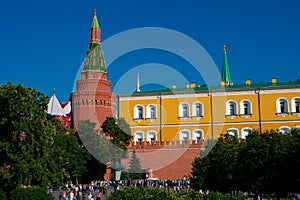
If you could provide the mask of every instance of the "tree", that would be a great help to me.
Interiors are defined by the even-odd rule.
[[[132,157],[129,162],[130,166],[129,170],[128,170],[130,174],[130,178],[137,179],[139,179],[143,177],[143,172],[144,172],[141,167],[140,161],[136,154],[135,150],[133,150]]]
[[[110,141],[113,145],[110,149],[113,153],[112,158],[111,156],[113,162],[118,161],[122,158],[126,158],[127,156],[127,147],[132,139],[130,128],[127,122],[122,118],[115,120],[115,119],[111,117],[107,117],[105,121],[101,127],[106,136]]]
[[[234,176],[230,177],[229,176],[235,169],[237,164],[238,148],[239,144],[237,136],[233,136],[226,134],[220,136],[220,137],[212,149],[207,156],[203,157],[201,155],[193,161],[192,166],[192,173],[194,177],[193,183],[193,187],[197,189],[203,188],[207,188],[216,191],[227,192],[234,188]],[[207,145],[209,146],[215,141],[209,141]],[[199,154],[205,153],[204,151]],[[208,146],[204,148],[209,148]]]
[[[77,134],[72,130],[67,130],[58,119],[51,119],[49,121],[53,127],[57,129],[57,133],[54,139],[55,149],[56,147],[59,151],[63,153],[64,167],[68,175],[66,178],[71,179],[75,178],[76,179],[76,183],[78,183],[78,179],[86,172],[87,172],[87,164],[91,159],[91,154],[84,147],[79,138]],[[67,181],[66,179],[65,182]]]
[[[206,188],[225,192],[232,189],[237,190],[253,192],[259,192],[267,194],[277,194],[277,196],[285,197],[289,193],[295,193],[300,186],[300,174],[299,170],[300,166],[300,133],[299,129],[295,129],[288,134],[284,134],[280,132],[272,130],[261,133],[253,130],[243,141],[228,135],[222,135],[210,153],[205,157],[200,156],[194,160],[193,165],[192,173],[194,177],[194,188]],[[231,172],[230,182],[226,177]]]
[[[116,120],[111,117],[107,117],[106,120],[101,127],[102,131],[96,128],[96,123],[94,123],[89,120],[82,120],[78,121],[77,128],[77,132],[80,139],[82,143],[89,152],[93,157],[90,161],[88,166],[87,166],[89,170],[93,171],[92,175],[89,171],[84,177],[96,178],[95,177],[95,171],[100,172],[98,175],[101,176],[105,173],[106,168],[106,164],[113,162],[120,161],[121,158],[127,157],[127,144],[128,146],[132,137],[130,133],[130,129],[128,123],[123,119]]]
[[[104,134],[101,134],[99,130],[95,129],[96,123],[94,123],[89,120],[79,120],[77,126],[77,133],[81,141],[82,145],[89,153],[91,157],[86,166],[88,171],[84,175],[84,179],[87,181],[93,180],[96,178],[103,178],[106,168],[106,164],[111,161],[114,154],[113,148],[112,147],[112,143],[106,138]]]
[[[248,136],[241,147],[239,159],[240,163],[238,169],[240,180],[239,179],[241,190],[259,191],[268,194],[275,193],[279,196],[286,196],[286,194],[295,192],[298,190],[295,188],[300,186],[300,176],[299,169],[300,165],[299,134],[299,130],[292,130],[292,134],[283,134],[277,131],[271,130],[263,133],[253,132]]]
[[[98,167],[105,170],[106,164],[113,162],[120,161],[121,158],[125,158],[127,155],[127,144],[128,146],[132,137],[130,133],[130,129],[129,126],[124,119],[115,120],[115,119],[111,117],[107,117],[106,121],[101,125],[102,131],[95,129],[96,124],[87,120],[82,120],[78,121],[77,130],[79,136],[83,144],[90,153],[95,159],[92,159],[92,161],[96,161],[100,163],[105,166]],[[96,163],[90,164],[91,165],[97,165]]]
[[[46,114],[45,112],[49,98],[39,92],[35,89],[30,88],[26,88],[21,85],[14,85],[9,83],[0,87],[0,154],[1,158],[0,163],[1,168],[0,177],[0,181],[1,187],[8,191],[19,185],[35,185],[44,187],[48,186],[58,185],[62,183],[67,174],[64,168],[63,152],[59,151],[55,146],[54,138],[57,133],[57,129],[52,126],[46,119]]]
[[[110,141],[118,147],[124,150],[127,150],[127,146],[129,145],[132,138],[130,127],[128,123],[126,122],[124,118],[116,119],[115,119],[111,117],[107,117],[105,121],[101,127],[108,138],[110,138]]]
[[[96,123],[90,122],[90,120],[81,120],[79,121],[78,122],[77,129],[77,133],[82,143],[92,156],[96,158],[101,163],[105,164],[109,162],[111,158],[110,143],[106,138],[105,135],[99,134],[99,130],[95,129],[95,127]]]
[[[34,89],[26,88],[21,85],[14,86],[13,84],[9,83],[0,87],[0,132],[1,136],[0,141],[0,150],[1,158],[0,163],[1,169],[0,182],[2,186],[8,189],[22,184],[27,185],[39,185],[41,186],[61,184],[66,174],[62,167],[63,160],[59,159],[63,155],[53,147],[56,130],[49,126],[46,120],[46,115],[45,111],[47,107],[48,99],[46,96]]]

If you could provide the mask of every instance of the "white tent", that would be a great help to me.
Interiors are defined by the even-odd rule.
[[[70,113],[71,111],[71,104],[69,101],[68,103],[63,109],[57,98],[55,94],[55,92],[50,99],[49,103],[48,104],[48,108],[47,113],[53,115],[64,116]]]

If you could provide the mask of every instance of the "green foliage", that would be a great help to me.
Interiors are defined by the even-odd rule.
[[[7,200],[7,198],[6,193],[0,190],[0,199],[3,200]]]
[[[135,149],[132,154],[132,157],[129,162],[130,166],[129,170],[130,176],[130,178],[135,179],[139,179],[143,177],[143,171],[141,167],[140,161],[136,154]]]
[[[54,200],[54,197],[50,194],[49,194],[44,190],[40,188],[17,188],[13,190],[12,191],[10,194],[10,200]]]
[[[0,176],[0,183],[1,187],[8,191],[18,185],[29,185],[50,186],[62,183],[66,171],[60,170],[62,166],[61,152],[54,148],[54,138],[56,134],[56,128],[51,126],[47,120],[45,111],[47,107],[48,98],[41,93],[34,89],[26,88],[21,85],[15,86],[9,83],[0,87],[0,151],[1,156],[0,165],[2,169]]]
[[[73,132],[64,128],[60,121],[56,119],[46,120],[46,111],[49,98],[35,89],[27,88],[21,85],[14,85],[10,83],[0,86],[0,165],[1,169],[0,176],[0,188],[8,192],[18,186],[27,185],[44,187],[48,186],[52,187],[62,185],[69,177],[80,177],[85,170],[84,166],[88,157],[86,152],[80,146],[79,140]]]
[[[108,140],[104,134],[99,134],[99,130],[95,129],[95,123],[91,122],[89,121],[91,120],[79,120],[77,126],[77,131],[80,138],[83,144],[87,149],[99,162],[104,163],[115,160],[115,155],[119,155],[118,148],[115,148],[113,144]]]
[[[126,133],[130,134],[130,130],[129,126],[124,119],[117,120],[117,121],[113,118],[107,117],[106,121],[102,124],[103,132],[95,128],[96,124],[87,120],[82,120],[78,121],[77,127],[77,131],[80,138],[83,144],[89,152],[94,158],[89,162],[89,166],[99,166],[97,170],[101,169],[105,170],[104,164],[111,162],[115,162],[127,156],[127,149],[126,147],[129,143],[132,137]]]
[[[299,129],[295,129],[289,134],[283,134],[272,130],[261,133],[254,131],[247,136],[245,140],[239,141],[237,137],[231,136],[227,134],[220,137],[214,147],[208,155],[204,157],[200,156],[193,161],[193,166],[192,173],[194,177],[192,184],[195,189],[204,188],[216,191],[225,192],[236,190],[257,192],[257,191],[268,194],[276,193],[283,197],[288,193],[296,192],[300,185],[300,174],[299,170],[300,164],[300,134]]]
[[[79,121],[77,127],[80,138],[83,143],[88,150],[99,162],[104,163],[120,161],[121,158],[127,157],[127,148],[132,138],[129,126],[124,119],[120,119],[116,120],[111,117],[107,117],[106,120],[101,127],[103,132],[100,131],[94,128],[96,124],[91,122],[88,120],[83,120]]]
[[[108,197],[107,196],[107,200],[117,200],[121,199],[126,200],[133,200],[131,199],[138,200],[150,200],[154,199],[167,200],[176,200],[176,196],[175,193],[170,192],[166,190],[156,188],[150,189],[145,188],[141,187],[128,187],[123,190],[116,191],[113,193]]]
[[[247,137],[246,141],[242,142],[240,148],[240,154],[239,158],[240,164],[237,169],[241,189],[245,189],[247,188],[253,191],[259,190],[264,193],[277,193],[286,194],[290,192],[296,192],[300,185],[300,174],[299,170],[300,164],[300,145],[299,130],[293,130],[291,134],[283,134],[270,130],[272,131],[265,132],[261,134],[254,132]]]
[[[132,138],[130,127],[128,123],[126,122],[124,118],[122,118],[115,120],[115,119],[111,117],[107,117],[106,120],[101,127],[106,135],[106,136],[110,138],[110,141],[118,147],[124,150],[127,150],[127,146],[129,145]]]
[[[68,175],[66,178],[74,178],[78,179],[79,178],[86,172],[87,172],[87,167],[86,167],[89,160],[91,160],[91,156],[89,152],[84,147],[77,135],[73,130],[69,130],[69,131],[63,126],[59,120],[53,119],[52,118],[51,122],[56,129],[58,130],[56,135],[55,138],[55,146],[59,152],[63,153],[63,155],[61,159],[63,159],[64,163],[64,168]],[[65,133],[68,132],[68,134]],[[67,181],[66,179],[65,182]]]
[[[221,136],[218,140],[214,147],[207,156],[203,157],[196,158],[192,164],[193,166],[193,171],[192,173],[194,177],[196,177],[193,181],[196,189],[204,188],[208,188],[215,191],[219,191],[224,192],[229,191],[232,183],[227,180],[227,174],[231,173],[235,168],[237,163],[238,153],[238,148],[239,142],[237,137],[226,134]]]
[[[152,188],[138,187],[128,187],[123,190],[120,190],[116,191],[109,196],[108,195],[107,200],[120,200],[118,199],[127,200],[158,200],[156,199],[163,200],[217,200],[242,200],[247,199],[247,197],[239,195],[234,195],[217,193],[201,194],[200,193],[193,190],[184,190],[179,192],[179,193],[167,190],[167,189]]]

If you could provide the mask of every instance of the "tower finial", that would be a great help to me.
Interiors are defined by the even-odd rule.
[[[96,7],[94,10],[94,16],[96,16]]]
[[[140,92],[140,78],[138,73],[137,78],[137,83],[136,88],[136,92]]]
[[[225,53],[226,53],[227,47],[225,44],[223,47]]]

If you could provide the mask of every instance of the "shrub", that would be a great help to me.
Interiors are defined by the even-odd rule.
[[[201,194],[198,192],[194,190],[184,190],[179,192],[179,193],[167,190],[167,189],[152,188],[136,187],[128,187],[123,190],[119,190],[114,192],[109,196],[108,195],[107,200],[120,200],[118,199],[127,200],[154,200],[158,199],[163,200],[217,200],[215,199],[222,200],[244,200],[248,198],[245,196],[240,195],[236,195],[224,194],[216,192],[212,192],[208,194]]]
[[[46,190],[44,190],[40,188],[17,188],[13,190],[12,190],[10,194],[10,200],[54,200],[54,197],[50,194],[47,193]]]
[[[4,192],[0,191],[0,199],[3,200],[7,200],[6,194]]]
[[[167,200],[176,200],[176,196],[175,194],[163,189],[153,188],[133,187],[128,187],[122,190],[118,190],[111,194],[107,199],[108,200],[120,200],[118,199],[127,200],[133,200],[131,199],[138,200],[150,200],[154,199]]]

